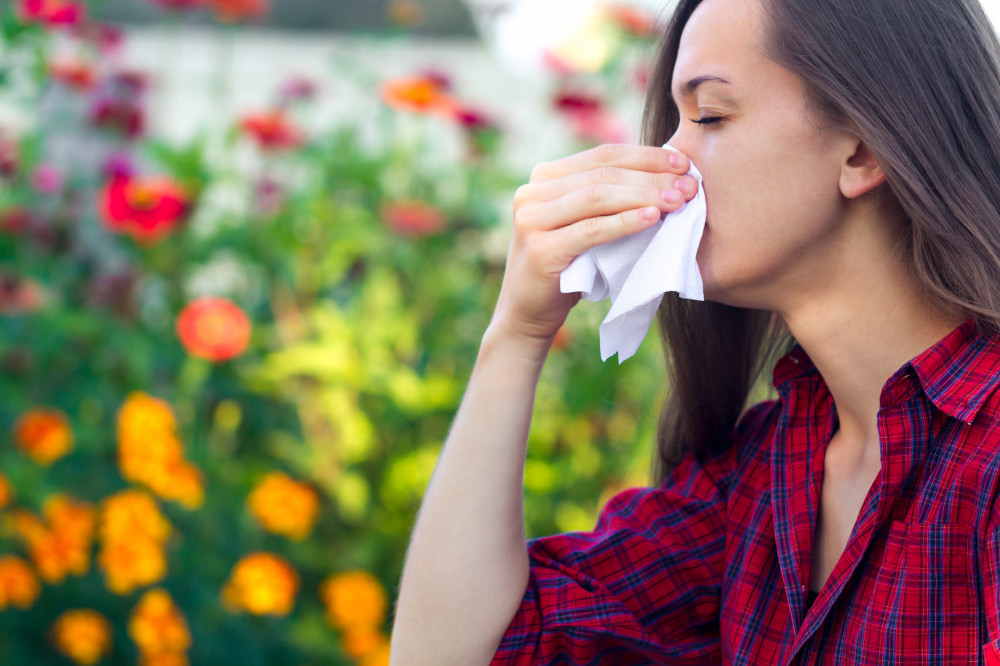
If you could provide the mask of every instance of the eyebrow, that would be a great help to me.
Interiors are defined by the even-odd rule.
[[[690,97],[702,83],[712,81],[721,83],[730,84],[729,81],[721,77],[713,75],[703,75],[691,79],[681,86],[681,97]]]

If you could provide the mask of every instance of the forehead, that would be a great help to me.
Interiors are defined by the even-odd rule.
[[[704,0],[693,12],[682,32],[672,83],[672,90],[676,96],[683,93],[682,87],[689,79],[709,74],[724,78],[735,85],[746,76],[740,75],[756,66],[762,57],[758,49],[757,22],[758,0]],[[706,89],[720,91],[733,87],[728,85],[705,83]]]

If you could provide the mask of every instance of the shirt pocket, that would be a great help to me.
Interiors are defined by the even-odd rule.
[[[865,657],[884,663],[906,664],[923,663],[960,664],[977,664],[979,655],[977,586],[973,529],[960,525],[893,521],[888,524],[881,564],[874,573],[872,593],[861,612],[860,641]]]

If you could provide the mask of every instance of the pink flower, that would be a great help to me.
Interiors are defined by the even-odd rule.
[[[21,20],[30,23],[38,23],[51,27],[72,27],[82,24],[86,17],[85,7],[80,3],[74,0],[18,0],[17,13]]]
[[[48,194],[57,194],[62,190],[63,182],[63,177],[61,171],[54,166],[49,164],[41,164],[33,172],[31,180],[33,188],[39,193]]]
[[[279,98],[283,103],[287,103],[310,100],[315,96],[317,88],[315,82],[307,78],[300,76],[295,76],[288,79],[281,87],[279,91]]]

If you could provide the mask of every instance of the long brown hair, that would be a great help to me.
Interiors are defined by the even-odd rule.
[[[876,156],[886,175],[884,187],[905,216],[901,244],[929,306],[954,317],[974,317],[979,330],[993,336],[1000,332],[1000,42],[979,0],[836,0],[763,0],[763,49],[770,59],[802,78],[811,115],[818,127],[840,128],[858,136]],[[669,392],[661,411],[652,468],[652,483],[659,486],[689,451],[701,458],[724,451],[732,442],[730,435],[757,387],[769,387],[772,364],[796,342],[774,313],[706,301],[686,300],[671,291],[665,295],[658,312]],[[679,124],[679,112],[669,91],[682,30],[701,0],[679,0],[657,45],[642,120],[641,143],[658,146],[669,140]]]

